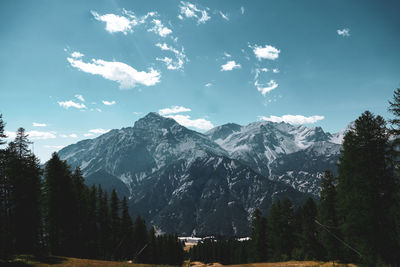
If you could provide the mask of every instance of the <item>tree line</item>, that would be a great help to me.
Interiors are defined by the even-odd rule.
[[[267,216],[263,216],[259,210],[254,211],[251,226],[251,240],[243,242],[232,240],[210,240],[201,243],[191,249],[189,254],[191,259],[208,262],[220,262],[224,264],[290,260],[336,260],[357,263],[364,266],[400,266],[400,172],[400,89],[396,89],[388,110],[395,116],[389,121],[392,127],[387,127],[384,119],[367,111],[363,113],[345,135],[338,164],[338,173],[336,177],[330,171],[326,171],[322,179],[320,197],[317,203],[310,197],[301,207],[295,209],[289,199],[276,200],[271,207]]]
[[[142,263],[181,265],[183,261],[183,245],[178,239],[176,235],[157,235],[153,226],[148,230],[146,223],[139,215],[133,222],[129,214],[127,198],[120,199],[114,189],[110,196],[99,186],[89,187],[85,185],[83,176],[79,167],[72,171],[69,166],[54,153],[42,171],[38,158],[30,151],[28,136],[23,128],[19,128],[14,141],[8,143],[6,147],[0,150],[0,259],[8,259],[17,254],[33,254],[37,256],[53,255],[86,258],[112,260],[133,260]],[[4,123],[0,113],[0,145],[6,146],[5,138]]]

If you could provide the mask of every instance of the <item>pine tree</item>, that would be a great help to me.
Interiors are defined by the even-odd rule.
[[[262,217],[261,213],[259,209],[256,209],[253,214],[251,238],[252,242],[252,251],[253,259],[251,259],[255,262],[261,262],[266,261],[267,257],[267,222],[266,218]]]
[[[74,211],[73,210],[73,193],[71,176],[71,172],[68,165],[58,157],[57,153],[53,153],[51,159],[46,163],[44,176],[45,182],[44,192],[45,196],[46,220],[46,227],[48,236],[48,240],[50,252],[54,255],[61,255],[66,256],[71,255],[71,251],[73,251],[73,218]]]
[[[120,241],[120,237],[121,225],[119,213],[120,213],[120,206],[119,208],[120,202],[116,192],[114,188],[112,191],[110,202],[110,225],[111,237],[110,235],[111,243],[111,248],[115,251],[113,252],[112,253],[112,258],[117,258],[117,259],[121,257],[119,251],[114,249],[118,246],[118,245]]]
[[[319,239],[325,251],[326,258],[331,260],[335,260],[339,259],[340,253],[339,249],[341,245],[335,237],[335,236],[339,237],[338,225],[338,221],[336,209],[337,203],[337,194],[335,184],[335,179],[331,171],[325,171],[324,176],[322,179],[322,183],[319,202],[318,203],[318,213],[317,218],[318,222],[325,226],[320,228],[319,233]]]
[[[275,201],[271,207],[268,219],[268,227],[269,253],[272,259],[278,261],[282,260],[286,260],[290,258],[295,238],[293,233],[294,213],[292,204],[289,199],[285,198],[282,202],[279,199]]]
[[[10,248],[11,248],[10,239],[11,241],[10,223],[9,208],[10,210],[9,199],[9,190],[10,188],[8,179],[6,175],[6,163],[7,161],[6,150],[0,147],[0,259],[5,259],[9,257],[11,253]],[[0,146],[5,144],[6,141],[2,139],[6,137],[4,130],[5,124],[2,119],[2,114],[0,114]]]
[[[389,105],[390,105],[388,109],[394,116],[394,118],[389,120],[390,124],[392,124],[391,133],[395,136],[400,136],[400,88],[399,88],[395,90],[393,96],[393,101],[389,101]]]
[[[133,227],[133,233],[134,243],[133,247],[135,255],[135,257],[137,262],[142,262],[146,259],[146,255],[147,251],[146,248],[148,244],[147,241],[147,230],[145,221],[139,216],[138,216],[135,221]]]
[[[88,234],[89,230],[88,221],[89,221],[88,214],[88,200],[89,202],[88,196],[89,194],[88,189],[84,183],[84,179],[82,175],[81,171],[78,166],[74,171],[72,175],[72,198],[73,212],[72,216],[73,222],[72,232],[73,238],[72,243],[74,244],[73,249],[73,256],[84,257],[87,253],[87,242],[89,238]]]
[[[299,235],[300,237],[300,245],[302,252],[304,260],[316,260],[321,258],[322,253],[320,247],[322,246],[319,244],[318,237],[317,226],[315,222],[317,214],[317,208],[315,203],[312,198],[308,198],[304,205],[300,208],[301,210],[301,227]]]
[[[132,220],[129,214],[128,206],[126,197],[124,197],[121,204],[122,208],[121,225],[120,248],[123,260],[124,259],[132,259],[134,256],[134,250],[133,245],[134,241],[133,236],[133,227]]]
[[[393,236],[395,229],[390,211],[395,199],[395,182],[393,165],[389,148],[387,129],[383,118],[366,111],[355,122],[354,129],[348,132],[344,138],[342,154],[339,164],[338,204],[339,226],[346,242],[357,250],[361,254],[361,260],[368,264],[373,265],[382,260],[392,262],[397,250]],[[347,260],[356,261],[360,259],[353,251],[347,250]]]
[[[29,253],[38,254],[41,250],[40,244],[41,224],[40,194],[41,184],[41,172],[39,160],[33,155],[29,149],[30,142],[28,136],[23,128],[19,128],[14,141],[9,144],[6,154],[7,154],[5,173],[8,181],[9,207],[10,223],[11,227],[10,231],[12,239],[12,246],[16,253]]]

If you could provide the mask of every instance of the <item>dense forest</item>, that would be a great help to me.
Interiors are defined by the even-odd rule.
[[[311,197],[300,207],[295,209],[289,199],[276,199],[268,213],[264,215],[256,209],[252,218],[250,239],[245,241],[221,238],[204,240],[189,250],[189,259],[207,262],[220,262],[224,264],[290,260],[317,260],[351,262],[367,266],[400,265],[400,194],[399,170],[400,158],[399,152],[400,134],[400,88],[394,94],[389,110],[394,116],[388,128],[383,118],[366,111],[355,121],[353,127],[345,134],[336,178],[330,170],[324,173],[320,198],[316,203]],[[139,216],[133,222],[128,211],[127,198],[120,199],[114,190],[110,196],[99,186],[86,187],[80,168],[73,170],[54,153],[42,170],[38,159],[29,149],[30,140],[22,127],[18,129],[15,140],[6,144],[5,139],[4,123],[0,114],[0,203],[0,259],[7,259],[17,254],[52,255],[99,259],[132,260],[143,263],[181,265],[184,258],[183,245],[176,235],[156,235],[154,227],[147,228],[145,221]]]
[[[336,260],[357,263],[363,266],[400,266],[400,208],[399,171],[400,157],[399,153],[400,131],[400,88],[394,92],[394,98],[390,105],[389,110],[395,117],[389,121],[392,127],[387,127],[384,119],[366,111],[356,120],[351,130],[345,135],[336,178],[330,171],[326,171],[322,181],[322,189],[317,204],[310,198],[300,207],[295,210],[289,199],[276,200],[265,218],[258,209],[253,214],[250,240],[241,242],[234,239],[223,239],[207,240],[190,249],[190,259],[206,262],[220,262],[224,264],[290,260]]]
[[[84,183],[84,179],[78,167],[72,172],[65,161],[61,161],[55,152],[50,159],[42,171],[38,158],[30,151],[28,137],[23,128],[19,128],[14,141],[9,143],[5,148],[0,150],[0,259],[7,259],[17,254],[32,254],[38,256],[54,255],[97,259],[132,260],[136,262],[145,263],[179,265],[183,262],[183,245],[178,239],[176,235],[156,235],[154,227],[148,229],[146,223],[141,217],[137,217],[133,223],[128,211],[127,198],[120,200],[114,190],[109,197],[101,186],[88,188]],[[0,114],[0,145],[5,145],[4,123]]]

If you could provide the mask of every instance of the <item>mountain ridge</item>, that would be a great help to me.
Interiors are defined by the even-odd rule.
[[[73,167],[80,166],[85,177],[93,177],[93,173],[102,173],[106,176],[115,177],[125,184],[127,191],[119,187],[120,192],[129,192],[129,204],[132,215],[141,215],[164,232],[178,232],[182,234],[204,234],[245,235],[248,231],[247,227],[249,218],[254,208],[259,208],[266,214],[275,198],[291,197],[296,205],[309,196],[317,197],[322,173],[327,168],[334,168],[340,152],[340,145],[331,142],[332,135],[325,132],[319,127],[294,126],[286,123],[256,122],[243,126],[232,123],[219,126],[203,134],[189,129],[179,124],[175,120],[163,117],[156,113],[150,113],[135,122],[134,127],[127,127],[112,130],[94,139],[84,140],[60,150],[58,155]],[[212,214],[216,217],[224,215],[233,225],[225,226],[210,218],[208,214]],[[185,223],[179,223],[176,218],[181,218]]]

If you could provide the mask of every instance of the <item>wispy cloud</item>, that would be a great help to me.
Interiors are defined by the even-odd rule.
[[[241,14],[243,15],[245,13],[245,9],[242,5],[240,9],[241,9]]]
[[[278,68],[277,70],[276,68],[272,70],[274,74],[275,73],[279,73],[280,72]]]
[[[85,104],[81,103],[77,103],[71,100],[67,100],[69,101],[60,101],[58,102],[59,106],[64,107],[62,108],[69,109],[71,107],[79,109],[86,109],[86,108]]]
[[[79,94],[76,94],[75,97],[76,98],[81,101],[84,102],[85,102],[85,100],[83,96]]]
[[[253,46],[249,45],[250,48],[252,48],[255,55],[258,59],[258,60],[265,59],[274,60],[278,58],[281,51],[275,47],[274,47],[270,45],[265,45],[264,47],[256,45]]]
[[[197,119],[190,119],[192,118],[188,115],[183,115],[177,114],[179,115],[168,115],[164,117],[175,119],[174,120],[177,122],[182,125],[186,127],[192,127],[201,130],[208,130],[213,128],[214,126],[211,122],[203,118]]]
[[[155,25],[152,28],[148,29],[148,31],[157,33],[158,35],[162,37],[166,37],[168,35],[172,33],[172,30],[164,26],[161,21],[157,19],[153,19],[152,22]]]
[[[48,132],[40,131],[33,130],[31,131],[24,132],[28,135],[28,139],[31,140],[38,140],[55,139],[56,137],[56,132],[52,131],[46,131]],[[5,132],[8,140],[12,140],[15,139],[16,135],[16,132],[6,131]]]
[[[106,129],[99,128],[95,129],[92,129],[88,131],[89,133],[96,134],[102,134],[106,133],[110,131],[110,129]]]
[[[223,19],[229,21],[229,17],[228,14],[225,14],[221,11],[219,11],[219,13]]]
[[[278,85],[274,80],[270,80],[268,83],[264,84],[259,83],[257,79],[254,84],[256,86],[257,90],[261,92],[263,96],[264,96],[271,91],[277,88],[278,86]]]
[[[74,58],[79,58],[84,56],[85,55],[79,52],[75,51],[76,52],[71,53],[71,56]]]
[[[60,137],[65,138],[77,138],[78,137],[77,134],[73,133],[71,134],[60,134]]]
[[[111,33],[120,32],[121,32],[126,35],[128,32],[132,32],[133,31],[132,26],[136,25],[138,21],[134,20],[131,20],[124,16],[114,15],[116,14],[110,14],[100,15],[95,11],[91,11],[92,14],[95,19],[106,23],[106,30]]]
[[[208,83],[204,85],[206,86],[204,87],[210,87],[214,84],[210,83]]]
[[[82,135],[86,136],[84,137],[90,137],[95,135],[92,133],[86,133]]]
[[[237,63],[234,61],[228,61],[227,63],[221,66],[221,71],[230,71],[237,68],[241,68],[241,65]]]
[[[182,106],[171,106],[173,107],[161,109],[157,112],[161,115],[164,116],[164,115],[180,113],[185,112],[190,112],[191,110],[190,108],[186,108]]]
[[[189,2],[187,2],[181,1],[179,6],[180,12],[179,16],[177,17],[183,21],[184,17],[189,18],[193,18],[197,19],[197,23],[199,24],[204,23],[210,19],[211,19],[206,9],[201,9],[199,8],[195,5]]]
[[[224,57],[228,58],[232,57],[231,56],[229,53],[225,52],[224,53]]]
[[[272,115],[268,117],[262,116],[257,117],[261,120],[275,122],[284,122],[292,124],[312,124],[324,119],[326,117],[317,115],[308,117],[301,115],[292,115],[274,116]]]
[[[48,125],[45,123],[40,123],[34,122],[32,123],[33,127],[45,127]]]
[[[103,104],[109,106],[117,104],[116,103],[116,101],[112,100],[114,101],[109,101],[103,100],[102,102]]]
[[[168,69],[173,70],[178,70],[183,68],[185,62],[189,61],[188,60],[184,51],[184,50],[183,46],[180,51],[173,47],[165,43],[158,43],[155,45],[161,49],[161,50],[165,51],[169,51],[173,53],[175,57],[175,60],[171,59],[173,58],[167,57],[161,58],[157,57],[156,60],[164,62]]]
[[[146,86],[152,86],[160,82],[161,74],[157,71],[151,68],[150,68],[148,72],[142,71],[138,71],[132,67],[126,64],[121,62],[111,61],[107,61],[100,59],[92,59],[91,63],[82,61],[82,59],[76,59],[68,57],[67,59],[71,66],[80,70],[84,72],[96,75],[99,75],[106,79],[114,81],[119,83],[121,89],[127,89],[132,88],[139,84]]]
[[[350,30],[349,28],[345,28],[343,29],[339,29],[338,28],[337,33],[339,36],[348,37],[350,36]]]

